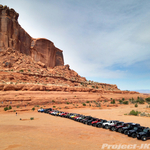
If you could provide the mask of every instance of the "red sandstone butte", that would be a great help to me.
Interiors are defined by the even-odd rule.
[[[47,67],[64,66],[63,51],[55,47],[53,43],[50,40],[42,38],[35,39],[30,36],[20,25],[18,22],[18,19],[19,15],[13,8],[9,9],[9,7],[0,5],[0,51],[3,51],[8,49],[9,48],[16,50],[24,54],[29,55],[36,61],[40,61],[46,65]]]

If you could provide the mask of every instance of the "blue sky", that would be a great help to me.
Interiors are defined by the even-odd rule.
[[[46,38],[54,42],[55,46],[63,50],[65,64],[69,64],[71,69],[75,70],[80,75],[85,77],[89,80],[105,83],[116,84],[122,90],[131,90],[150,89],[150,16],[150,1],[148,0],[100,0],[35,0],[0,0],[0,3],[16,10],[19,14],[19,18],[18,20],[21,26],[34,38]]]

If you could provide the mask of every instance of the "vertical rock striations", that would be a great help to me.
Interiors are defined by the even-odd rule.
[[[20,52],[24,54],[29,55],[36,61],[40,61],[44,63],[49,67],[62,66],[64,65],[63,54],[62,50],[59,49],[54,46],[53,42],[52,42],[47,39],[42,38],[36,39],[34,39],[19,25],[18,20],[19,14],[14,11],[16,10],[12,9],[9,9],[9,7],[0,5],[0,51],[6,50],[9,48],[11,48]]]

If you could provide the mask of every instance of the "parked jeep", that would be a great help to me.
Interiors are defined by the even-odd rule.
[[[103,123],[108,121],[106,120],[101,120],[100,122],[96,123],[96,127],[101,128]]]
[[[149,129],[148,127],[144,129],[143,132],[139,132],[137,135],[137,139],[142,139],[143,141],[147,141],[145,140],[150,139],[150,127]]]
[[[128,136],[130,136],[134,138],[136,138],[138,133],[140,132],[144,132],[142,131],[147,127],[139,126],[138,127],[134,127],[133,129],[128,131]]]
[[[116,130],[114,131],[119,132],[121,133],[122,132],[122,128],[128,126],[128,124],[133,124],[129,122],[127,123],[123,123],[122,125],[116,126]]]
[[[114,120],[109,120],[111,121],[104,122],[102,125],[103,128],[108,129],[110,128],[110,126],[115,124],[120,121]]]
[[[85,124],[90,125],[91,125],[92,121],[95,121],[99,119],[97,118],[93,118],[92,116],[92,118],[86,121]]]
[[[102,119],[98,119],[96,120],[91,122],[91,125],[96,127],[96,125],[97,123],[102,121]]]
[[[115,131],[119,125],[120,126],[121,126],[125,123],[123,122],[117,122],[116,124],[112,125],[111,125],[109,129],[112,131]]]
[[[131,123],[129,124],[128,125],[128,126],[122,128],[121,134],[122,133],[123,133],[127,135],[129,130],[131,130],[135,127],[141,126],[139,125],[141,124]]]

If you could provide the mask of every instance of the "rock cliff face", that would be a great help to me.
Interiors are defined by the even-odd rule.
[[[56,48],[52,42],[46,39],[41,38],[39,39],[34,39],[19,25],[18,20],[19,14],[15,12],[15,10],[14,9],[10,9],[6,6],[4,6],[0,5],[0,51],[6,50],[9,48],[16,50],[24,54],[29,55],[36,61],[40,61],[44,63],[49,67],[62,66],[64,65],[63,54],[61,49]]]

